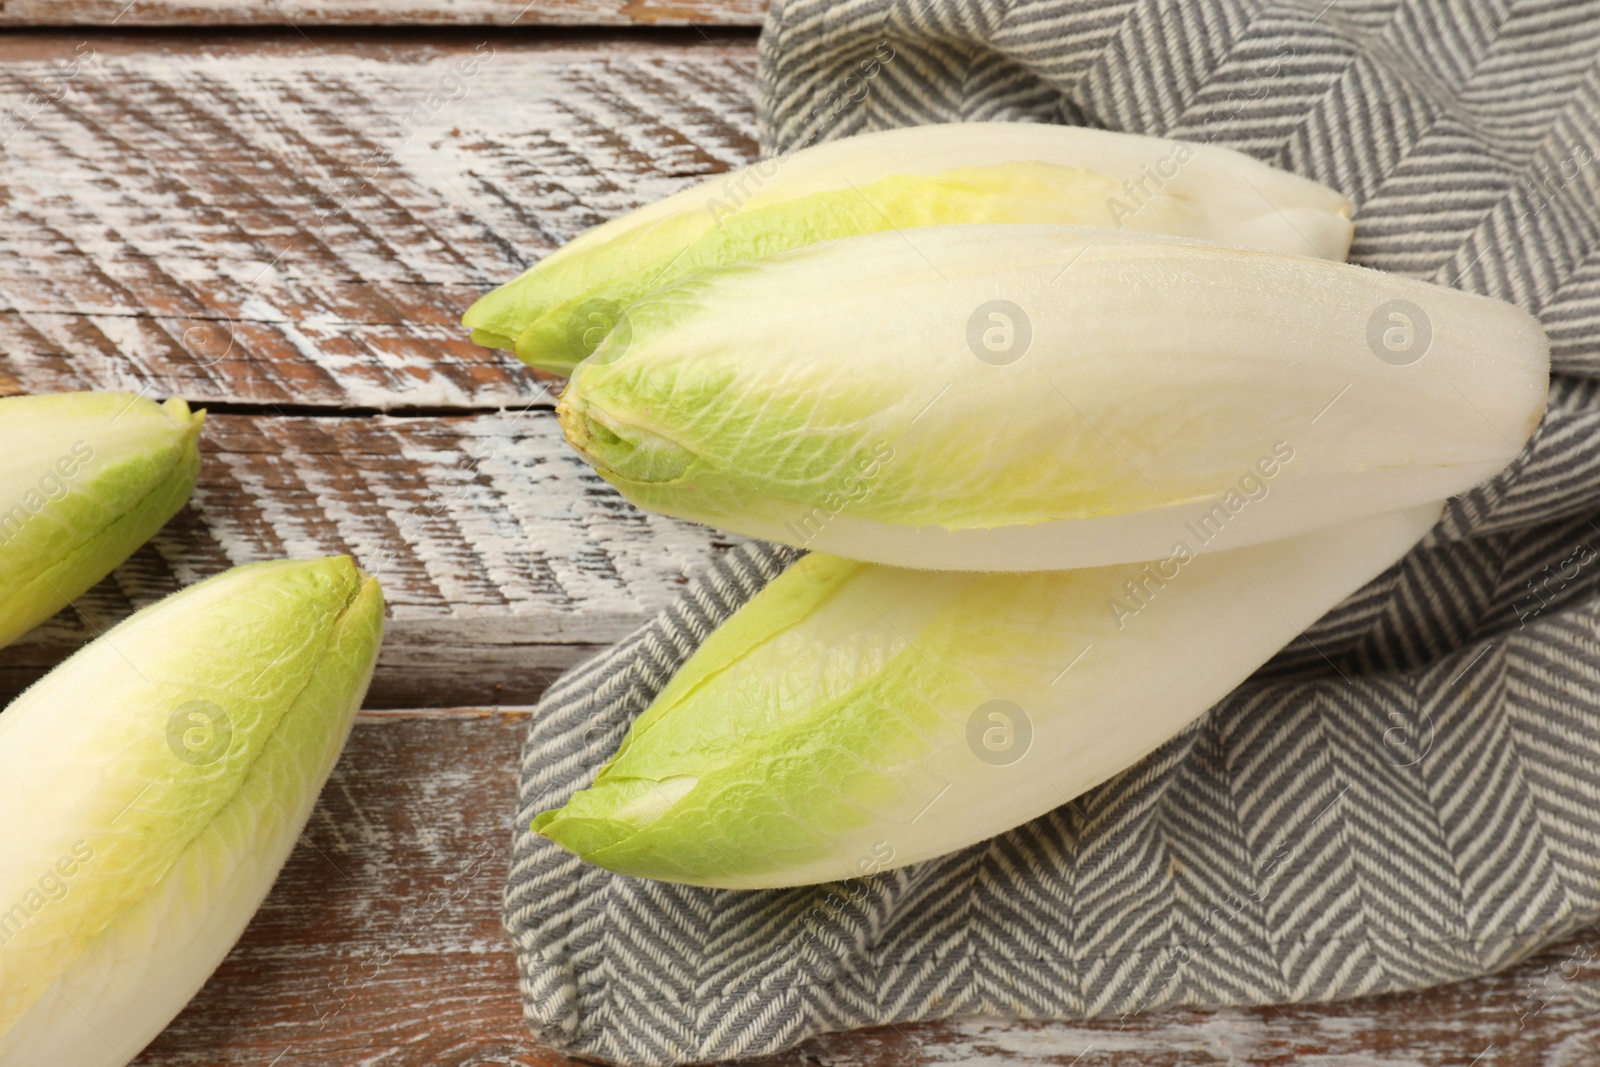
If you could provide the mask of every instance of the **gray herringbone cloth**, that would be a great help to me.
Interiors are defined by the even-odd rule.
[[[1537,312],[1552,339],[1555,376],[1550,412],[1524,456],[1505,476],[1451,504],[1440,526],[1407,558],[1324,619],[1189,730],[1132,770],[1039,820],[958,854],[855,883],[767,892],[710,891],[612,876],[525,832],[529,818],[586,785],[634,717],[705,635],[791,559],[787,551],[752,545],[732,552],[654,623],[558,682],[536,712],[526,747],[506,919],[520,962],[527,1017],[544,1040],[583,1055],[641,1066],[770,1052],[824,1031],[969,1013],[1041,1018],[1105,1015],[1166,1007],[1322,1000],[1429,986],[1499,969],[1600,915],[1600,337],[1600,5],[1585,0],[1043,0],[1014,4],[970,0],[789,0],[774,5],[760,44],[763,148],[935,120],[1007,120],[1082,124],[1224,144],[1340,189],[1358,205],[1354,261],[1508,299]]]

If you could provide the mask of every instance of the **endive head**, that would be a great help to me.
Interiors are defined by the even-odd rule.
[[[1087,570],[1042,576],[921,574],[813,553],[802,558],[714,631],[632,726],[618,751],[564,807],[537,815],[531,828],[588,861],[626,875],[729,888],[763,888],[860,875],[926,857],[925,834],[945,852],[1008,826],[984,823],[969,786],[1001,795],[1040,760],[1017,769],[1015,758],[995,759],[968,736],[974,713],[1019,700],[1040,713],[1039,694],[1094,634],[1111,576]],[[917,810],[951,786],[959,786],[955,803],[912,825]],[[1028,728],[1020,709],[1008,725]]]
[[[101,1000],[129,1005],[116,1019],[96,1026],[130,1027],[115,1040],[148,1041],[215,967],[271,883],[347,734],[372,672],[381,635],[384,602],[378,585],[344,557],[243,566],[186,590],[132,616],[66,661],[0,714],[0,877],[0,1056],[11,1050],[12,1029],[43,996],[81,987],[100,989],[92,1002],[41,1006],[60,1015],[60,1026],[28,1025],[31,1041],[68,1028],[75,1010],[92,1013]],[[181,946],[167,973],[146,973],[169,945]],[[130,956],[117,950],[129,941],[149,946]],[[242,866],[253,873],[244,885],[233,876]]]
[[[1509,303],[1345,264],[1086,227],[962,225],[845,238],[689,277],[632,305],[627,343],[609,337],[573,374],[557,409],[568,442],[636,506],[757,537],[889,565],[946,569],[1057,569],[1157,558],[1191,522],[1226,528],[1229,548],[1458,494],[1503,469],[1537,425],[1548,389],[1548,346],[1535,318]],[[1430,323],[1425,356],[1398,360],[1383,348],[1395,307]],[[1271,492],[1245,509],[1243,496],[1266,478]]]
[[[475,303],[462,320],[480,344],[514,349],[521,360],[564,375],[613,331],[626,329],[629,305],[651,291],[706,268],[722,267],[842,237],[960,223],[1049,223],[1105,226],[1343,258],[1350,241],[1350,204],[1336,192],[1224,149],[1097,130],[1030,124],[976,123],[937,125],[869,134],[799,151],[702,184],[590,231]]]
[[[764,588],[709,636],[635,722],[613,758],[561,808],[538,815],[532,828],[584,859],[625,875],[732,888],[770,888],[859,876],[951,852],[1047,812],[1142,758],[1230,691],[1299,631],[1402,556],[1437,520],[1442,508],[1436,503],[1249,548],[1172,555],[1158,562],[1027,574],[921,572],[809,554]]]
[[[0,645],[9,642],[58,611],[121,563],[185,504],[193,489],[199,466],[198,440],[204,413],[192,413],[181,398],[159,403],[126,393],[75,393],[0,399],[0,537]]]

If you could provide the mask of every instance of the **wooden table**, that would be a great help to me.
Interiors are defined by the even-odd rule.
[[[412,0],[8,1],[0,6],[0,394],[102,388],[181,396],[208,409],[204,467],[194,501],[160,536],[70,610],[0,657],[0,688],[8,697],[108,623],[188,582],[253,559],[347,552],[381,575],[393,607],[389,635],[367,709],[299,847],[255,923],[199,997],[139,1063],[313,1067],[568,1063],[525,1032],[498,903],[509,852],[516,757],[530,705],[556,673],[637,626],[728,541],[711,531],[634,511],[561,446],[546,385],[508,355],[473,346],[455,323],[471,300],[590,225],[753,157],[756,0]],[[1155,1015],[1119,1024],[964,1021],[828,1036],[778,1060],[785,1065],[886,1063],[1467,1065],[1600,1064],[1600,932],[1593,931],[1505,974],[1430,992],[1317,1007]],[[352,29],[377,19],[421,28]]]

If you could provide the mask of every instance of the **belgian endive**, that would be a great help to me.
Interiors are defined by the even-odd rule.
[[[1437,520],[1441,506],[1433,504],[1259,546],[1200,554],[1178,549],[1158,563],[1031,575],[928,573],[856,563],[817,553],[804,557],[712,633],[632,726],[617,754],[563,808],[538,815],[532,827],[581,857],[623,874],[706,886],[764,888],[844,879],[947,853],[1009,829],[1058,806],[1149,753],[1216,702],[1320,615],[1395,561]]]
[[[1536,319],[1510,303],[1346,264],[1086,227],[965,225],[844,238],[735,267],[710,269],[642,299],[629,309],[630,336],[612,333],[574,373],[557,409],[568,441],[629,500],[646,509],[856,559],[917,568],[991,570],[1061,569],[1160,558],[1179,536],[1198,536],[1214,549],[1248,545],[1450,496],[1493,476],[1515,457],[1540,420],[1548,389],[1548,346]]]
[[[198,438],[204,414],[193,414],[181,398],[159,403],[126,393],[73,393],[0,399],[0,615],[0,645],[6,644],[58,611],[121,563],[182,507],[193,490],[199,466]]]
[[[1171,234],[1296,254],[1344,259],[1351,239],[1350,203],[1333,190],[1224,148],[1092,129],[1023,123],[970,123],[925,126],[865,134],[779,156],[700,184],[586,232],[473,305],[462,320],[480,344],[514,349],[521,360],[564,375],[615,326],[626,332],[625,308],[649,291],[699,270],[755,259],[841,237],[946,224],[985,223],[1062,223]]]
[[[381,590],[345,557],[244,566],[183,591],[133,616],[76,654],[0,713],[0,964],[0,1066],[116,1067],[129,1061],[181,1010],[232,946],[271,887],[344,743],[374,666],[384,617]]]

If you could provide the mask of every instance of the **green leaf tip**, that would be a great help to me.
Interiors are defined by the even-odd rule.
[[[182,508],[193,491],[200,465],[199,440],[205,412],[193,412],[180,397],[160,403],[129,393],[97,392],[0,398],[0,454],[7,457],[0,475],[0,644],[8,643],[57,612],[116,567]]]

